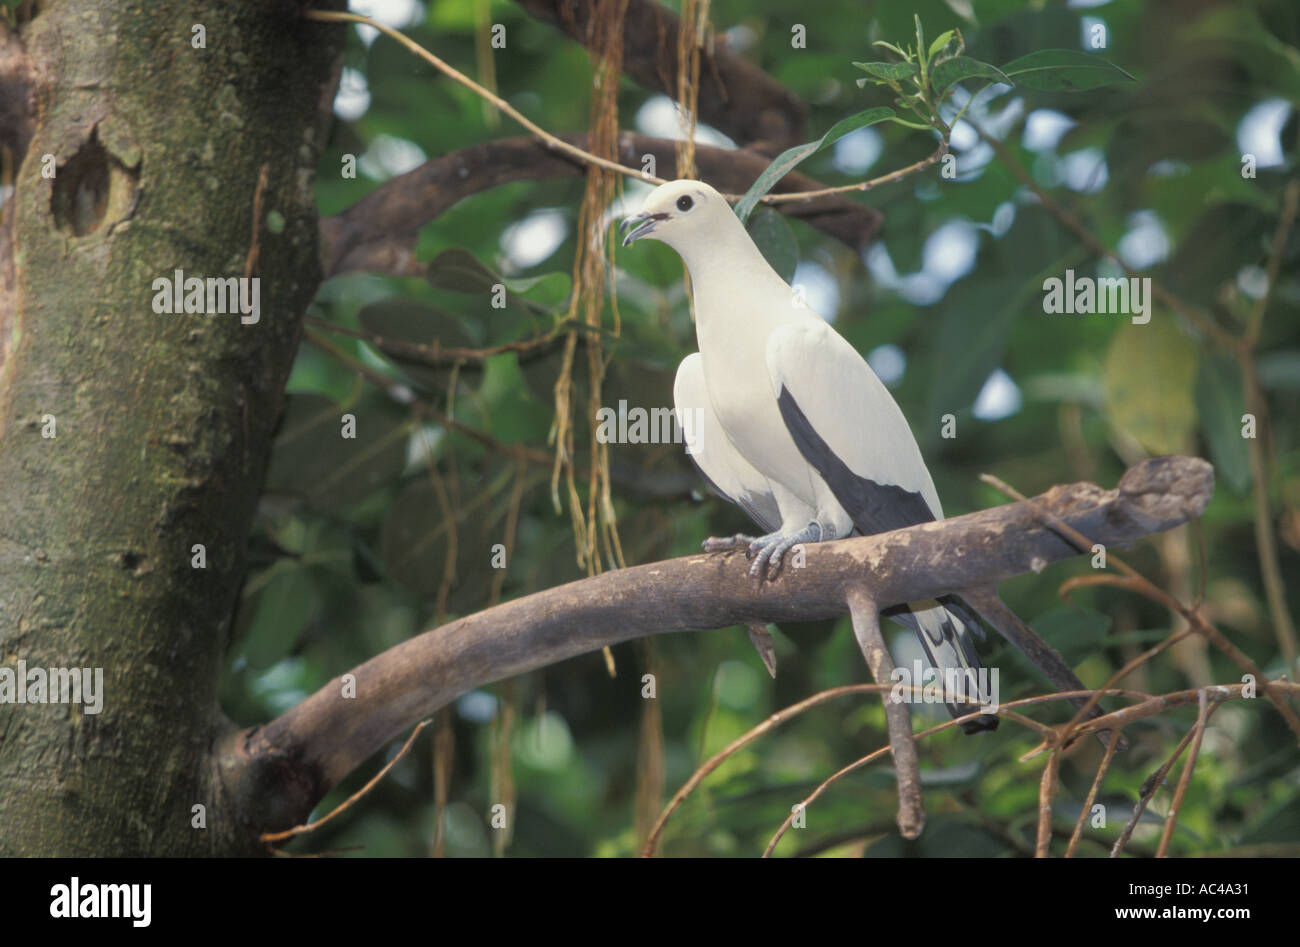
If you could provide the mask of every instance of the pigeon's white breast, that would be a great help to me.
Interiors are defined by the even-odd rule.
[[[816,506],[814,479],[817,475],[798,450],[781,417],[766,360],[766,347],[769,335],[776,327],[803,318],[818,318],[792,304],[787,311],[784,304],[794,293],[781,281],[786,290],[775,297],[759,283],[743,283],[730,294],[697,284],[695,296],[698,340],[710,399],[720,424],[740,452],[762,474],[786,487],[811,506]]]

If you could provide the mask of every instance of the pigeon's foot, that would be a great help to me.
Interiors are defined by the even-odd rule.
[[[749,570],[751,576],[761,578],[766,568],[768,579],[774,579],[779,575],[785,553],[791,548],[801,543],[815,542],[834,538],[833,531],[824,528],[814,520],[798,531],[778,531],[753,539],[750,543],[746,554],[753,560]]]
[[[702,547],[705,552],[716,552],[729,550],[742,546],[747,546],[755,541],[755,537],[742,534],[736,534],[729,537],[709,537],[702,543]]]

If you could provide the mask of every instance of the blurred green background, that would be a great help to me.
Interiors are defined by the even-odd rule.
[[[1199,527],[1151,538],[1123,556],[1185,602],[1204,592],[1204,613],[1271,676],[1285,672],[1284,650],[1261,583],[1249,443],[1240,433],[1247,402],[1239,359],[1163,305],[1144,326],[1117,315],[1045,315],[1041,297],[1045,276],[1118,274],[1048,213],[966,121],[954,129],[955,180],[930,171],[854,198],[883,213],[882,234],[861,255],[797,221],[766,225],[765,251],[798,255],[793,280],[883,376],[915,430],[949,516],[1006,501],[977,477],[992,472],[1027,494],[1082,478],[1110,488],[1128,465],[1145,456],[1189,452],[1215,463],[1216,495]],[[1272,288],[1266,274],[1287,183],[1297,175],[1300,9],[1294,2],[932,0],[794,5],[776,0],[714,0],[709,21],[734,49],[809,103],[807,139],[889,96],[856,86],[853,60],[884,58],[872,40],[909,41],[917,13],[930,36],[959,27],[971,56],[999,64],[1042,48],[1082,49],[1120,65],[1139,81],[1069,95],[1002,86],[983,91],[967,115],[1107,247],[1239,338],[1265,292],[1271,293],[1252,361],[1266,402],[1263,478],[1281,573],[1294,607],[1300,570],[1300,235],[1292,229]],[[552,507],[549,462],[518,464],[498,450],[422,418],[328,351],[304,341],[290,384],[291,398],[268,478],[224,688],[225,711],[242,726],[268,720],[349,667],[446,619],[580,577],[569,514]],[[771,681],[741,628],[660,638],[614,648],[615,677],[597,652],[459,699],[369,798],[293,851],[345,850],[360,855],[634,855],[646,821],[704,759],[773,712],[825,688],[870,680],[846,619],[778,628],[779,676]],[[548,332],[566,312],[584,179],[505,183],[461,202],[422,230],[417,251],[428,279],[349,274],[325,282],[310,314],[333,324],[415,342],[482,347]],[[1021,855],[1032,853],[1041,757],[1020,763],[1036,735],[1007,722],[995,733],[970,738],[951,730],[920,744],[930,822],[918,842],[898,838],[892,775],[878,764],[837,783],[781,843],[777,855]],[[334,214],[421,161],[522,130],[388,39],[352,26],[333,128],[317,182],[321,215]],[[868,695],[827,702],[742,750],[708,779],[669,822],[659,850],[668,855],[753,856],[816,783],[886,741],[881,701]],[[1278,713],[1258,700],[1229,702],[1213,716],[1171,847],[1173,853],[1300,852],[1300,755]],[[483,31],[504,24],[507,48],[489,52],[497,90],[515,107],[553,133],[587,128],[591,70],[586,50],[510,2],[375,0],[352,7],[394,25],[465,73],[486,82]],[[560,348],[439,370],[398,362],[360,339],[322,332],[339,349],[497,442],[547,453]],[[604,340],[611,361],[601,403],[667,407],[676,363],[696,346],[678,259],[669,248],[648,241],[615,255],[621,332]],[[1002,594],[1094,686],[1180,625],[1151,602],[1111,588],[1056,595],[1062,580],[1092,571],[1082,557],[1006,583]],[[611,445],[618,532],[628,565],[695,552],[704,536],[750,529],[742,512],[706,492],[678,445]],[[1136,723],[1103,786],[1106,826],[1086,829],[1080,855],[1104,855],[1128,817],[1140,786],[1195,721],[1195,705]],[[886,124],[850,134],[800,167],[828,186],[874,177],[930,154],[934,135]],[[1151,661],[1123,683],[1153,693],[1241,680],[1239,668],[1194,638]],[[1102,753],[1094,741],[1062,763],[1053,852],[1062,851]],[[672,138],[680,125],[670,100],[622,80],[619,127]],[[1051,687],[1008,645],[989,640],[983,661],[1000,669],[1003,702]],[[1157,792],[1128,852],[1151,854],[1173,789]],[[491,567],[492,544],[504,542],[518,489],[517,539],[502,580]],[[318,815],[359,787],[385,760],[374,759],[328,797]],[[890,626],[896,661],[919,656],[909,632]],[[493,804],[507,804],[513,829],[509,842],[489,822]],[[489,306],[491,273],[508,278],[509,306]],[[616,213],[635,210],[647,187],[629,183]],[[447,786],[443,838],[435,843],[439,781]],[[949,719],[941,707],[916,709],[917,727]],[[578,454],[589,439],[579,371]],[[358,417],[357,440],[338,437],[341,413]],[[1047,723],[1069,719],[1062,705],[1029,711]],[[640,697],[647,667],[657,675],[657,700]],[[346,154],[359,156],[356,179],[339,175]],[[793,24],[806,25],[807,48],[791,48]],[[939,437],[943,415],[956,416],[956,438]],[[434,731],[455,754],[433,754]],[[704,126],[700,141],[730,145]]]

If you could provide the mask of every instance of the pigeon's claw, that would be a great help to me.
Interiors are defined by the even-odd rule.
[[[748,555],[753,561],[749,570],[750,575],[756,578],[761,578],[766,568],[768,579],[774,579],[779,575],[785,553],[791,548],[801,543],[816,542],[833,537],[827,535],[820,524],[814,521],[797,531],[777,531],[755,539],[749,544]]]
[[[755,541],[754,537],[743,534],[736,534],[729,537],[709,537],[702,544],[702,549],[706,552],[716,552],[729,550],[742,546],[747,546]]]

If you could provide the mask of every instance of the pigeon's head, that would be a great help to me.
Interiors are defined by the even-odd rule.
[[[625,220],[620,229],[626,233],[621,244],[625,247],[644,237],[659,240],[671,246],[680,253],[689,248],[693,241],[708,239],[730,220],[735,221],[735,216],[724,198],[710,185],[694,180],[678,180],[663,184],[649,194],[640,213]]]

